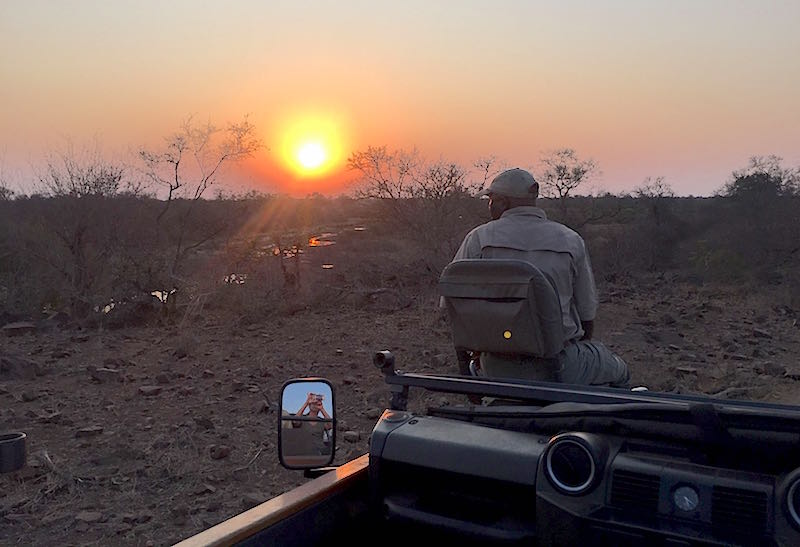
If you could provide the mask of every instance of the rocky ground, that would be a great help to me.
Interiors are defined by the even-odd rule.
[[[303,307],[246,326],[211,316],[187,326],[155,326],[105,330],[50,327],[6,328],[0,334],[0,430],[25,430],[29,439],[29,465],[20,472],[0,476],[0,544],[11,545],[80,544],[168,545],[185,538],[306,481],[301,472],[283,470],[276,455],[278,398],[281,386],[289,377],[324,376],[335,384],[340,432],[335,464],[366,452],[371,427],[388,401],[388,391],[370,359],[375,350],[391,349],[401,370],[456,372],[447,323],[434,307],[435,295],[406,295],[401,287],[388,292],[362,292],[361,299],[337,305]],[[715,396],[800,404],[800,311],[786,306],[778,287],[755,295],[739,287],[707,287],[684,283],[666,275],[625,283],[601,284],[602,298],[597,335],[630,363],[635,383],[660,391],[709,393]],[[412,408],[452,402],[442,395],[412,397]],[[330,253],[342,252],[342,245],[321,250],[320,262],[339,264]]]

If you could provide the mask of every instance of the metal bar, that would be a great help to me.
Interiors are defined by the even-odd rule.
[[[415,387],[447,393],[475,394],[490,397],[504,397],[542,403],[566,402],[611,404],[624,403],[656,403],[674,405],[685,405],[691,403],[710,403],[730,408],[773,410],[797,414],[797,408],[789,405],[751,401],[716,399],[709,396],[664,393],[656,392],[633,392],[625,389],[594,386],[585,386],[536,381],[519,381],[511,379],[492,379],[486,380],[467,376],[433,375],[414,373],[402,373],[398,371],[396,375],[384,377],[387,384]]]

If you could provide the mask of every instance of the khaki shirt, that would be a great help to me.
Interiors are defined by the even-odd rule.
[[[530,262],[552,278],[556,285],[561,301],[563,326],[567,339],[580,338],[583,334],[582,321],[594,320],[598,303],[595,283],[588,254],[581,236],[566,226],[547,219],[544,211],[538,207],[522,206],[505,211],[500,218],[477,227],[466,236],[453,260],[472,258],[493,258],[520,259]]]

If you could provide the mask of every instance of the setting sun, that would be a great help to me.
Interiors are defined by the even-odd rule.
[[[304,169],[313,170],[318,168],[325,162],[327,155],[323,146],[317,142],[308,142],[301,145],[297,152],[297,160]]]
[[[344,125],[338,116],[316,112],[308,112],[301,114],[288,115],[276,128],[281,142],[281,158],[287,170],[302,178],[315,178],[327,176],[343,166],[345,155],[345,145]]]

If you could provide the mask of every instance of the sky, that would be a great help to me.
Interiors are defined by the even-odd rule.
[[[543,154],[560,147],[573,147],[580,157],[594,159],[601,168],[590,187],[615,193],[634,189],[647,177],[663,177],[678,195],[709,195],[721,187],[735,169],[744,167],[751,156],[775,154],[784,158],[784,166],[800,166],[800,0],[544,1],[410,0],[403,1],[117,0],[3,0],[0,4],[0,173],[8,185],[27,190],[47,156],[67,146],[97,146],[112,161],[133,162],[136,149],[160,147],[188,116],[220,125],[247,117],[266,146],[225,176],[237,186],[298,195],[347,193],[356,175],[345,167],[349,154],[374,146],[418,151],[425,159],[454,161],[467,168],[479,159],[494,155],[502,165],[536,169]]]

